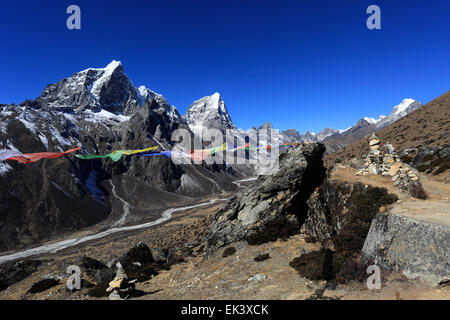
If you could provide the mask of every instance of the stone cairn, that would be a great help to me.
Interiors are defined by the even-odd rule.
[[[362,169],[361,169],[355,174],[364,176],[371,175],[376,175],[380,174],[384,176],[391,176],[394,186],[398,187],[403,191],[409,191],[415,185],[420,184],[417,170],[402,162],[398,156],[394,153],[391,145],[387,142],[385,146],[387,148],[381,148],[382,144],[376,135],[373,133],[369,140],[369,145],[370,149],[368,154],[365,159],[365,162]],[[388,152],[390,148],[392,152]]]
[[[117,268],[117,272],[115,277],[109,284],[109,288],[107,288],[107,292],[111,292],[109,296],[109,300],[122,300],[128,298],[132,294],[135,289],[135,284],[136,280],[129,281],[127,276],[120,262],[117,262],[116,266]]]

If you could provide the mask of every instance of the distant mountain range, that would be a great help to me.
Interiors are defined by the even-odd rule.
[[[354,125],[344,130],[330,128],[326,128],[317,133],[307,131],[302,134],[296,129],[289,129],[280,132],[280,141],[285,142],[311,141],[316,142],[324,142],[327,147],[327,154],[340,149],[353,142],[358,140],[367,135],[387,126],[422,106],[423,104],[413,99],[404,99],[401,103],[393,108],[391,113],[387,116],[380,115],[378,119],[367,117],[362,118]],[[212,96],[207,96],[194,102],[188,109],[184,117],[186,120],[192,132],[199,134],[206,128],[213,128],[223,130],[230,129],[237,130],[233,122],[224,102],[219,93],[215,92]],[[253,129],[273,128],[270,122],[266,122],[265,124]]]
[[[290,129],[281,131],[284,141],[319,141],[324,142],[327,147],[327,153],[331,153],[344,147],[351,143],[356,141],[391,124],[415,110],[423,106],[423,104],[413,99],[408,99],[403,100],[399,105],[393,107],[392,112],[387,116],[380,115],[378,119],[367,117],[362,118],[354,125],[344,130],[335,129],[333,128],[326,128],[316,134],[316,133],[307,131],[301,135],[296,129]]]
[[[402,160],[424,172],[429,173],[434,170],[441,168],[439,172],[444,172],[450,168],[450,91],[444,94],[412,112],[408,109],[407,104],[399,105],[404,108],[394,108],[395,114],[402,114],[404,111],[409,113],[377,131],[377,135],[382,142],[389,142],[394,146],[397,153],[402,156]],[[349,160],[354,157],[359,158],[368,153],[369,149],[368,139],[360,139],[333,153],[329,154],[325,157],[325,162],[327,166],[331,166],[337,161]]]

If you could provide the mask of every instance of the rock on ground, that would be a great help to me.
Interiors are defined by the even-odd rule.
[[[389,212],[378,214],[373,220],[362,250],[362,260],[372,261],[382,268],[394,269],[401,272],[410,278],[414,278],[419,277],[426,282],[432,284],[438,284],[446,279],[450,278],[450,227],[446,225],[441,225],[414,219],[410,217],[400,215]]]

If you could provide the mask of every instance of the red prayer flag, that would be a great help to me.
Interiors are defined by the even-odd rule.
[[[57,158],[65,155],[66,154],[72,153],[81,149],[81,146],[76,147],[78,148],[71,149],[64,152],[54,153],[56,152],[49,152],[31,153],[27,153],[23,155],[25,156],[18,156],[9,158],[6,160],[15,160],[21,163],[25,164],[35,162],[40,160],[44,158]]]

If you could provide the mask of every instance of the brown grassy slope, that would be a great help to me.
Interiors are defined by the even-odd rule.
[[[388,141],[395,147],[397,151],[407,148],[426,146],[431,147],[450,145],[450,91],[444,94],[392,124],[382,129],[376,133],[380,139],[384,144]],[[335,163],[336,159],[345,160],[355,157],[359,158],[368,153],[369,149],[368,144],[368,136],[334,153],[325,156],[325,163],[328,168]]]

